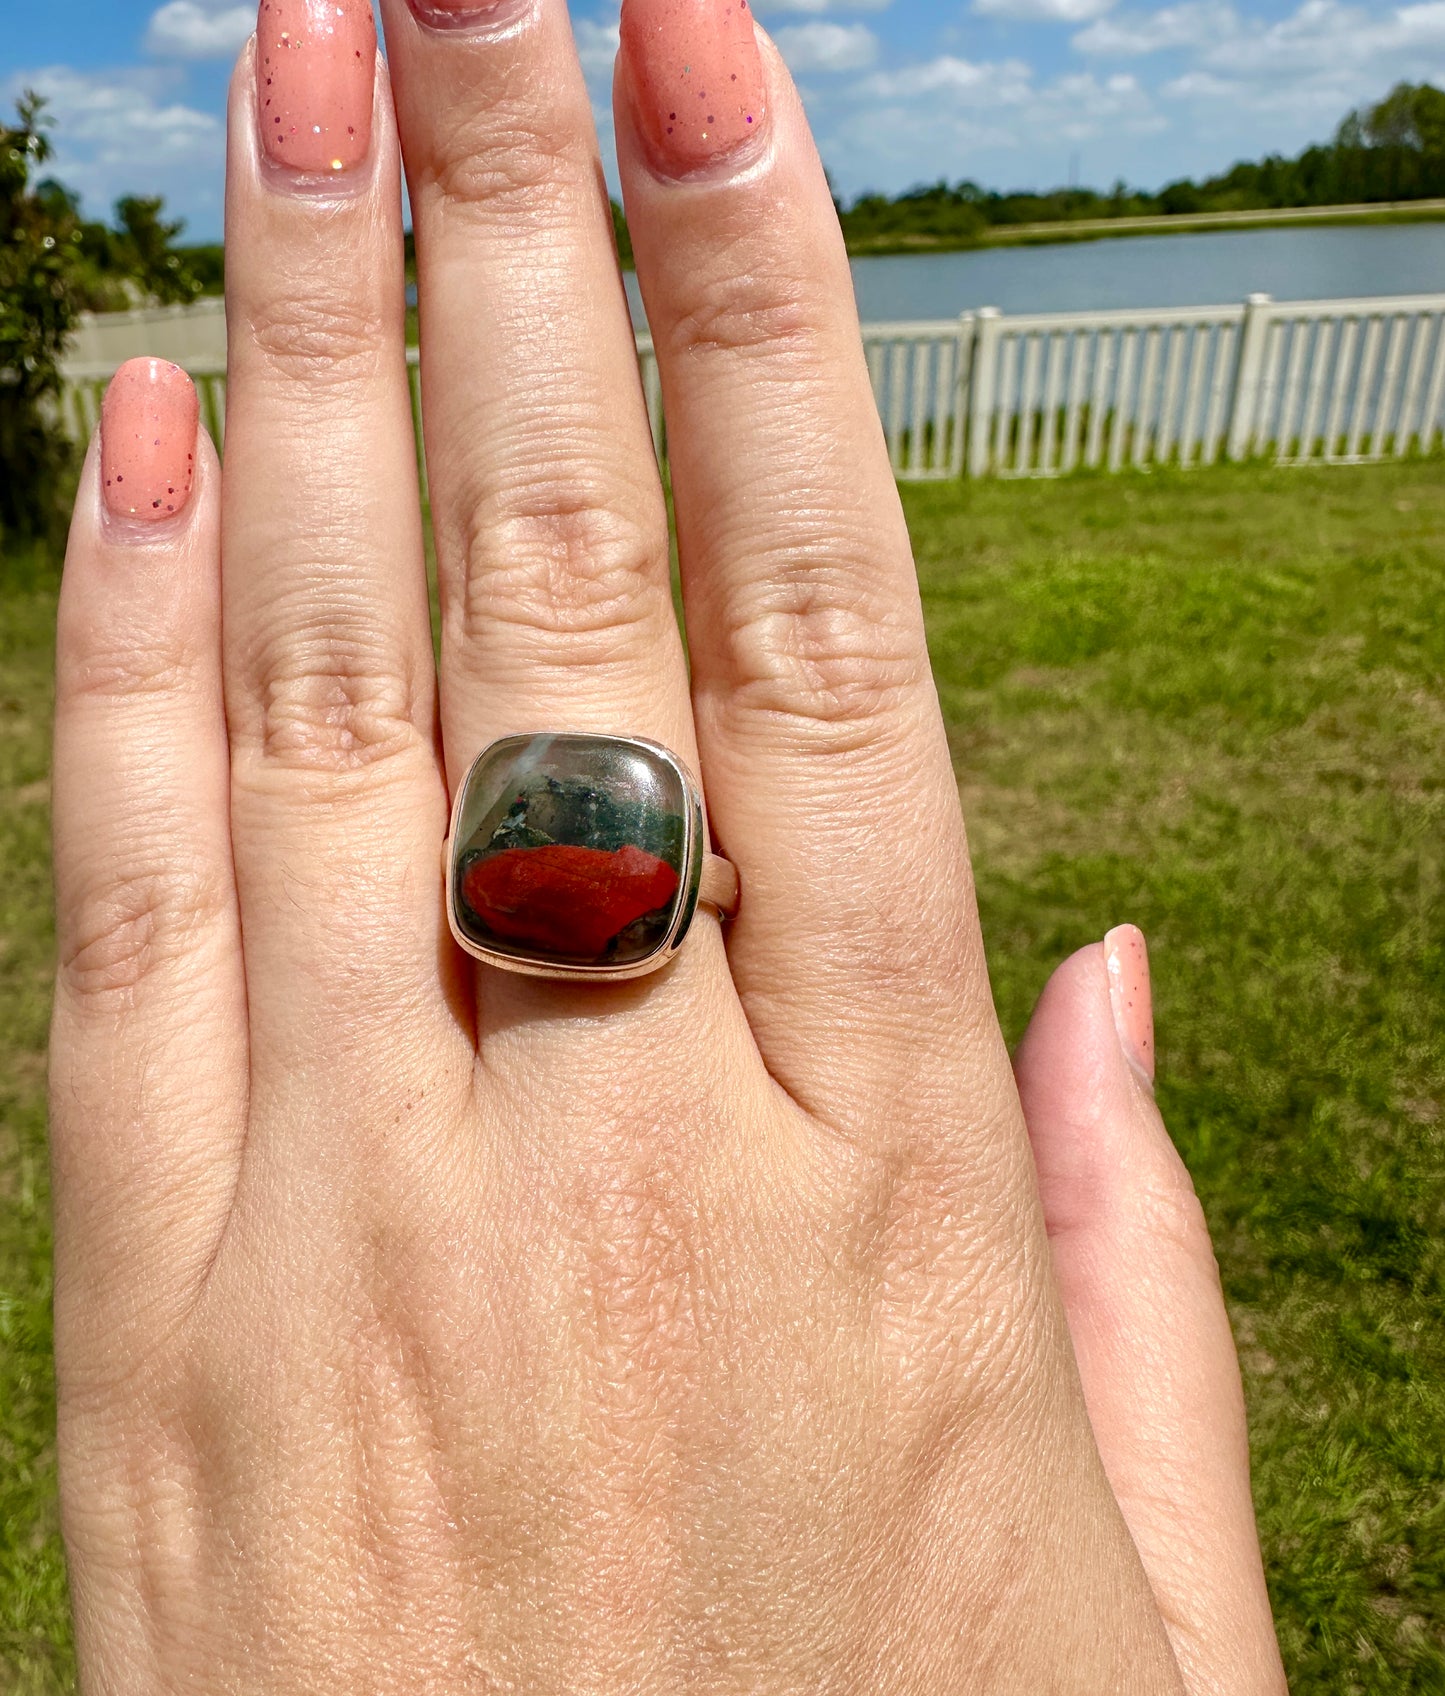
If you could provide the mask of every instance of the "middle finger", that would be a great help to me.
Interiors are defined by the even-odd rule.
[[[454,788],[476,752],[495,737],[515,732],[570,729],[652,737],[695,764],[684,660],[670,593],[666,515],[637,369],[634,339],[617,264],[592,112],[563,0],[506,0],[483,11],[382,0],[416,233],[426,443],[442,602],[442,719],[449,777]]]

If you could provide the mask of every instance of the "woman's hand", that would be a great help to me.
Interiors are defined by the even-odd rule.
[[[790,81],[742,0],[628,0],[616,100],[620,169],[665,391],[692,676],[672,617],[667,521],[616,263],[591,111],[561,0],[504,0],[479,12],[385,0],[390,84],[363,0],[267,0],[232,87],[227,226],[230,372],[225,479],[179,372],[140,362],[116,378],[81,488],[61,604],[56,772],[57,881],[62,938],[53,1063],[62,1494],[87,1691],[217,1691],[1276,1692],[1281,1686],[1250,1513],[1238,1376],[1202,1219],[1144,1082],[1147,976],[1136,932],[1111,937],[1117,1028],[1104,948],[1074,956],[1045,992],[1014,1077],[995,1020],[905,529],[869,391],[837,220]],[[653,737],[695,764],[745,896],[729,935],[704,915],[673,966],[636,984],[580,987],[473,968],[447,934],[438,864],[450,789],[492,738],[546,728]],[[400,154],[416,226],[427,453],[442,603],[440,690],[434,677],[404,337]]]

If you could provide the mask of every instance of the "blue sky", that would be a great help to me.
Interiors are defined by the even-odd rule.
[[[757,0],[757,11],[777,38],[801,85],[825,159],[844,195],[966,175],[996,187],[1053,186],[1071,179],[1105,186],[1117,177],[1151,188],[1175,176],[1210,174],[1233,161],[1326,138],[1346,109],[1404,79],[1445,82],[1445,1],[1179,0],[1159,7],[1144,0]],[[124,192],[163,193],[199,240],[220,233],[223,92],[231,61],[252,27],[253,8],[233,0],[70,0],[48,7],[7,5],[0,65],[0,97],[8,102],[25,85],[49,94],[58,123],[57,173],[78,188],[94,213]],[[619,0],[573,0],[574,24],[601,125],[605,123]]]

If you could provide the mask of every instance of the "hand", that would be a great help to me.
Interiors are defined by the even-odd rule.
[[[83,477],[61,603],[55,809],[61,945],[53,1060],[61,1495],[88,1691],[1276,1692],[1281,1686],[1250,1512],[1238,1376],[1204,1226],[1143,1074],[1147,974],[1135,932],[1112,934],[1119,1039],[1103,948],[1076,954],[1049,985],[1013,1073],[995,1021],[905,529],[870,397],[837,222],[794,90],[741,0],[628,0],[616,122],[631,228],[663,376],[692,677],[672,617],[667,529],[584,85],[560,0],[506,0],[479,14],[385,0],[390,85],[361,0],[268,0],[233,83],[228,174],[229,406],[224,480],[181,373],[142,361],[117,376]],[[743,874],[743,909],[727,934],[707,915],[666,970],[626,986],[573,986],[473,968],[448,936],[437,866],[450,789],[492,738],[539,727],[647,735],[702,773],[714,831]],[[427,452],[443,611],[438,713],[406,373],[398,152],[405,152],[417,240]]]

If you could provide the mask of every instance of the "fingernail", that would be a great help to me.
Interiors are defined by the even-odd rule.
[[[509,0],[410,0],[412,12],[422,23],[435,27],[489,23],[508,12],[516,10],[515,0],[509,4]]]
[[[678,176],[714,162],[760,131],[766,120],[764,76],[749,0],[623,0],[621,38],[639,128],[657,169]]]
[[[376,51],[376,35],[370,0],[260,0],[255,53],[258,115],[264,152],[269,160],[299,174],[336,175],[358,166],[368,155],[371,139]]]
[[[122,365],[112,378],[103,401],[101,417],[101,470],[105,507],[113,516],[150,522],[161,521],[184,510],[193,486],[198,422],[198,398],[190,377],[175,364],[160,359],[136,358]]]
[[[1152,1090],[1155,1072],[1152,1002],[1147,946],[1142,932],[1131,923],[1110,929],[1104,940],[1112,1013],[1120,1045],[1129,1063]]]

